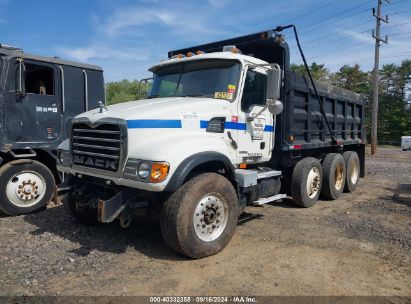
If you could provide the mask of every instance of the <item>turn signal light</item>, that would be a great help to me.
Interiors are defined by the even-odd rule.
[[[169,170],[169,164],[164,162],[165,163],[152,163],[151,171],[150,176],[150,182],[158,183],[164,181],[168,174]]]

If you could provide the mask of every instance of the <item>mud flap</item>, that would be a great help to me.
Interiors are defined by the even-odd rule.
[[[104,223],[109,223],[115,220],[127,206],[128,202],[127,201],[130,197],[131,192],[126,190],[122,190],[110,199],[105,201],[100,199],[98,201],[98,221]]]
[[[59,203],[58,196],[59,198],[58,191],[58,187],[55,185],[53,188],[53,192],[52,203],[53,201],[54,205],[57,205]]]

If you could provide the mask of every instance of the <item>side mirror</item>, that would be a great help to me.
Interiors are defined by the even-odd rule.
[[[279,99],[280,95],[281,81],[281,70],[279,66],[275,65],[267,71],[267,81],[266,96],[267,100],[271,99],[275,100]]]
[[[143,97],[147,97],[149,91],[150,91],[153,79],[154,78],[144,78],[146,79],[141,79],[139,83],[138,93],[138,97],[140,98]]]
[[[25,69],[24,62],[22,58],[18,58],[17,60],[19,64],[18,70],[17,85],[16,94],[20,96],[24,96],[25,94],[25,90],[24,75]]]
[[[270,113],[271,113],[274,115],[278,115],[282,113],[284,108],[283,104],[280,100],[268,99],[267,102],[267,107]]]

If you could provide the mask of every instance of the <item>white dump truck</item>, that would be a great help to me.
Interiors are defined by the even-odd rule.
[[[176,251],[193,258],[200,258],[217,253],[226,246],[235,231],[238,219],[247,205],[260,205],[290,196],[298,206],[312,207],[321,195],[327,200],[336,199],[345,191],[354,191],[364,173],[364,103],[357,94],[315,81],[319,96],[307,78],[290,71],[289,49],[284,37],[274,30],[263,32],[170,52],[167,59],[152,67],[153,83],[147,99],[128,102],[86,112],[73,119],[71,137],[60,146],[58,168],[64,177],[64,187],[69,190],[64,204],[69,213],[84,224],[108,223],[117,219],[122,227],[127,227],[133,218],[144,215],[158,216],[165,242]]]

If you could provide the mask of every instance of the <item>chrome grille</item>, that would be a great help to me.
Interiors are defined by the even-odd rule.
[[[119,126],[115,124],[101,124],[93,128],[84,123],[74,123],[72,129],[72,146],[73,164],[88,167],[111,171],[117,171],[118,169],[121,156],[121,132]]]

